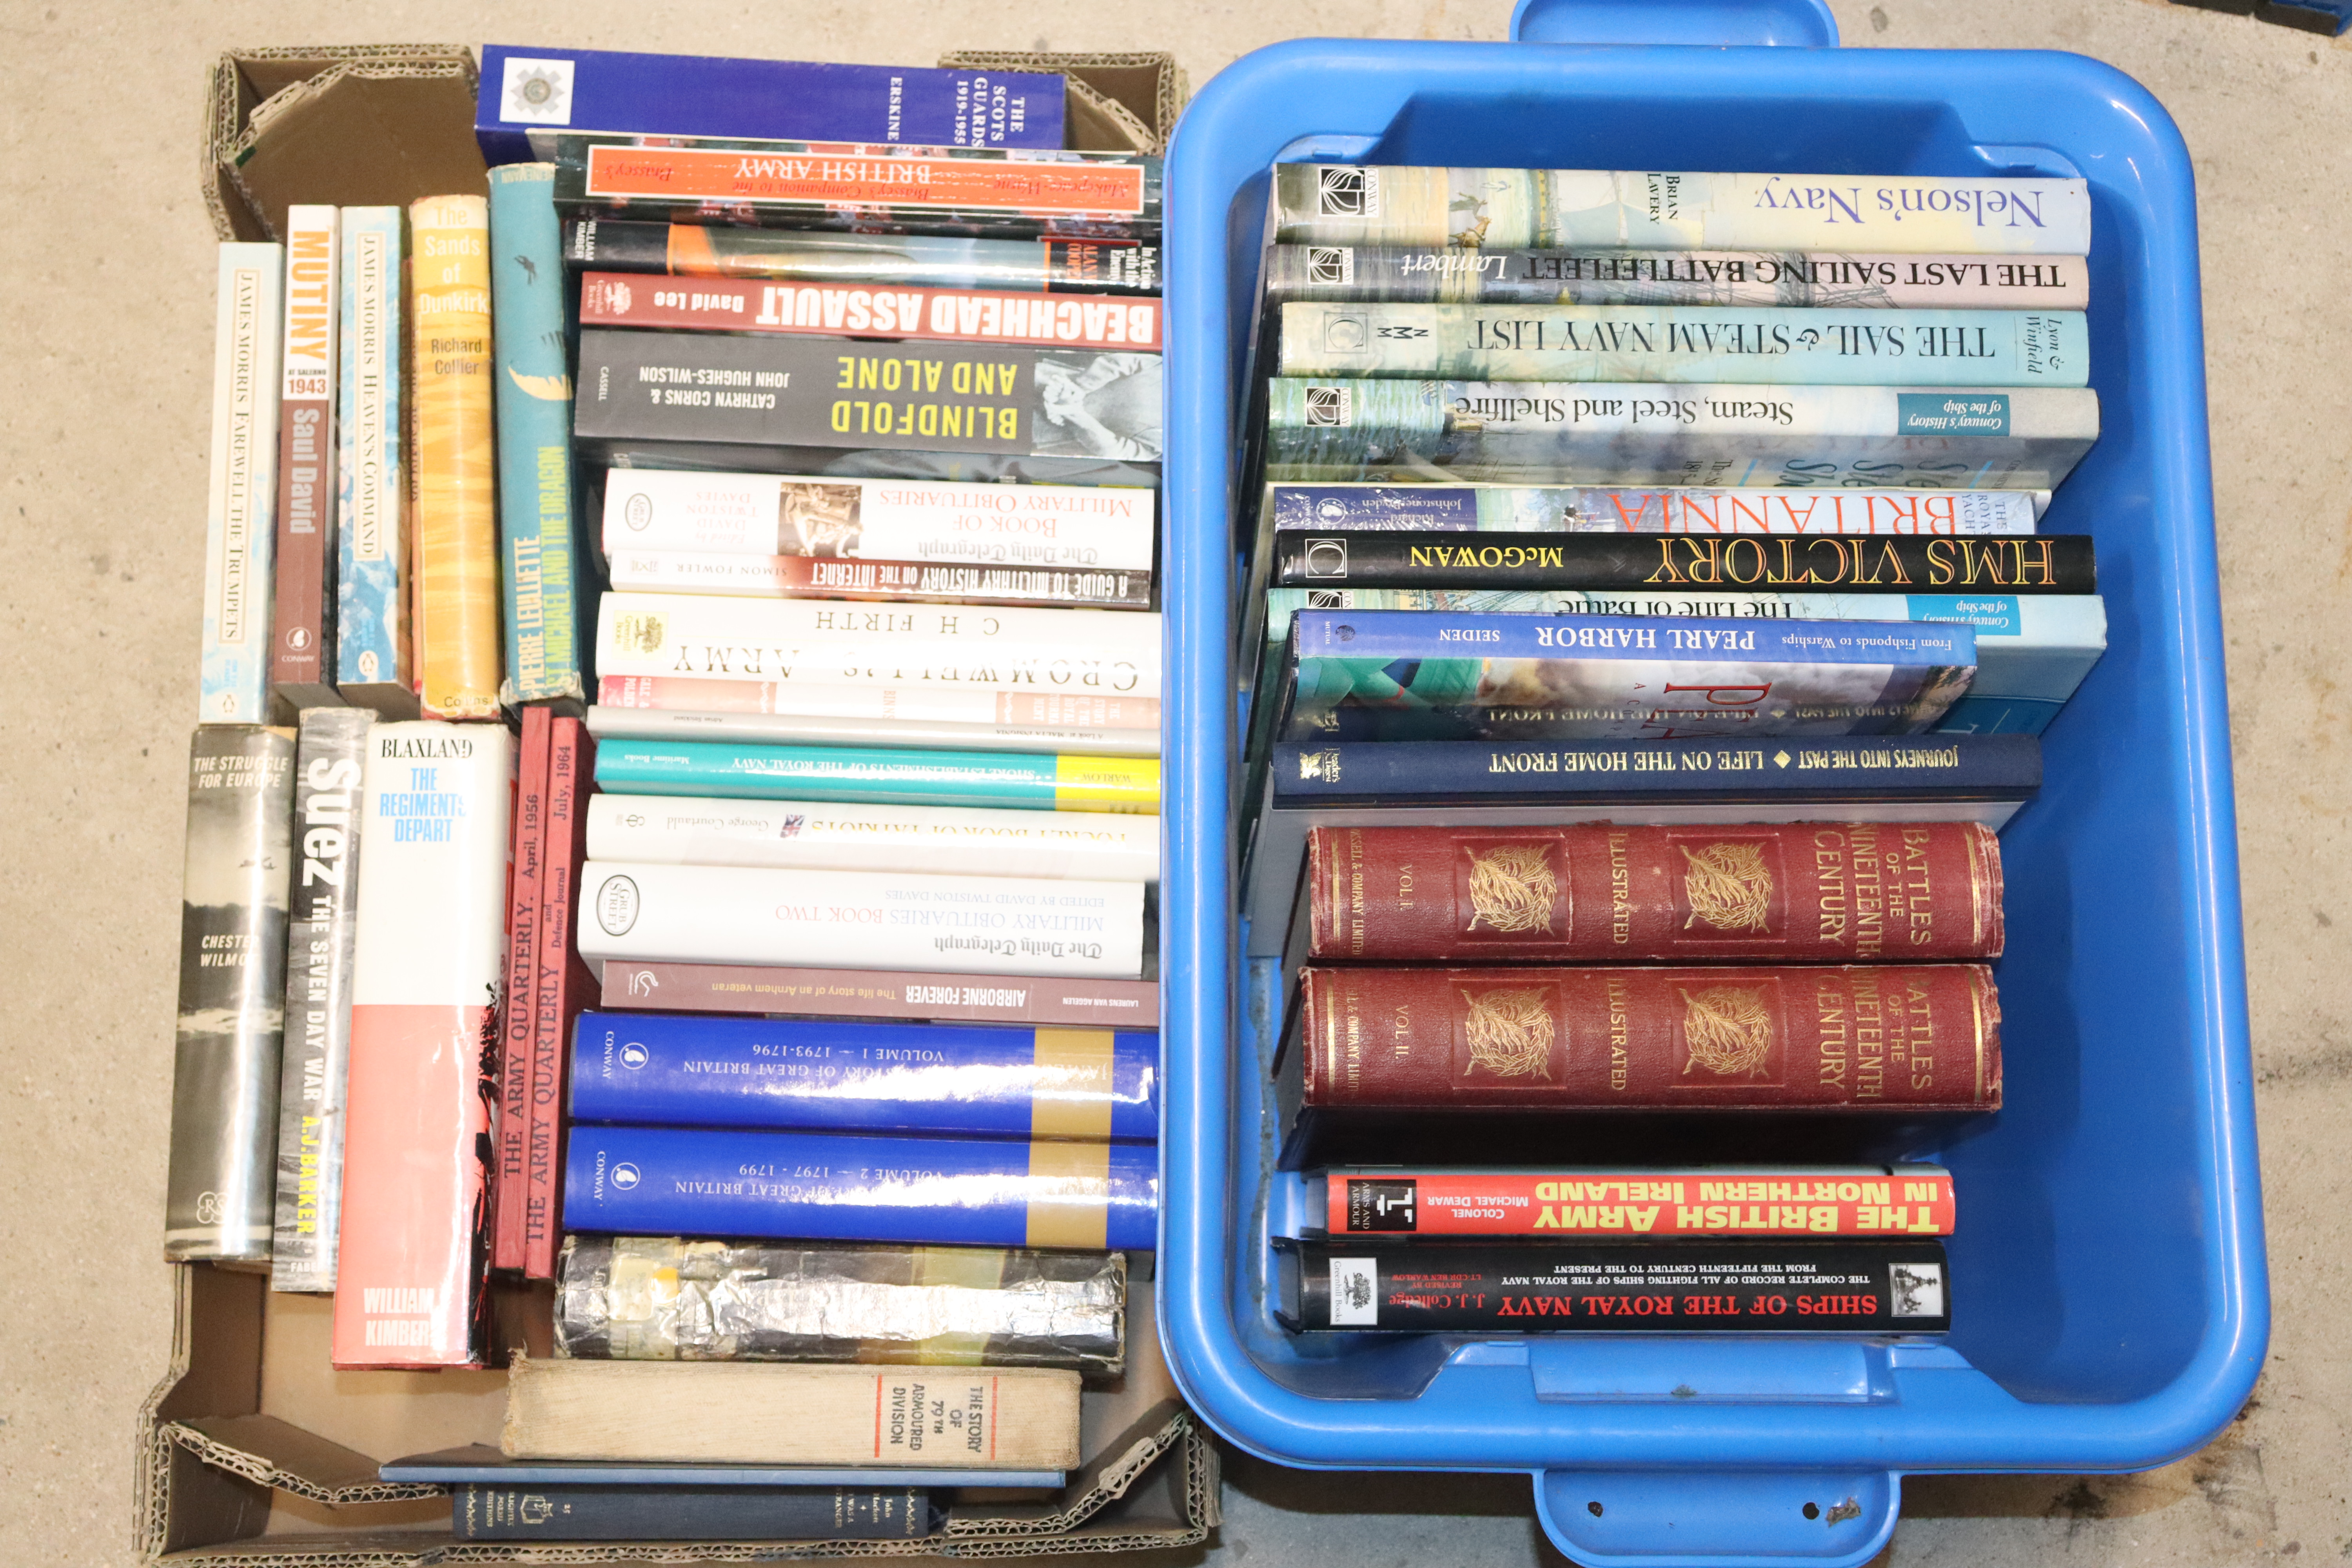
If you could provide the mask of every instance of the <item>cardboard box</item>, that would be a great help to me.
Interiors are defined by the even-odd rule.
[[[1071,149],[1162,154],[1188,94],[1185,76],[1172,55],[1162,52],[1066,53],[959,50],[940,56],[939,66],[1060,73],[1066,77],[1066,144]]]
[[[136,1531],[145,1558],[169,1563],[305,1564],[307,1568],[419,1568],[442,1562],[601,1563],[740,1560],[755,1547],[762,1557],[1036,1556],[1176,1548],[1201,1543],[1219,1521],[1217,1453],[1181,1405],[1160,1352],[1147,1260],[1130,1273],[1128,1373],[1118,1382],[1087,1388],[1081,1401],[1083,1465],[1061,1492],[1030,1500],[958,1502],[940,1535],[909,1542],[684,1543],[456,1542],[446,1489],[378,1481],[379,1461],[475,1442],[496,1444],[504,1412],[504,1372],[338,1373],[329,1365],[330,1300],[270,1292],[265,1276],[198,1264],[179,1267],[172,1365],[142,1410]],[[551,1297],[547,1288],[499,1288],[499,1342],[550,1353]]]

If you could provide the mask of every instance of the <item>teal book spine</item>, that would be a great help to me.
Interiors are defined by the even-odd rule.
[[[2085,318],[2080,311],[1746,308],[1722,306],[1293,302],[1281,306],[1279,375],[1391,376],[1470,380],[1939,386],[2084,386],[2088,379]]]
[[[499,510],[507,677],[500,694],[507,706],[544,701],[582,704],[588,699],[583,659],[582,576],[570,429],[572,391],[565,354],[561,229],[551,198],[554,170],[550,163],[520,163],[493,168],[489,174]]]
[[[911,805],[954,805],[1156,814],[1159,808],[1158,759],[844,747],[740,745],[714,742],[646,742],[610,737],[598,745],[594,772],[599,790],[622,794],[692,795]]]
[[[410,645],[402,336],[404,208],[380,206],[344,208],[340,342],[342,352],[340,389],[336,677],[344,700],[393,719],[414,718],[417,711]]]

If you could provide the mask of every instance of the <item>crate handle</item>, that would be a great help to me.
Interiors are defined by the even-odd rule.
[[[1554,1470],[1536,1474],[1537,1518],[1555,1546],[1586,1568],[1860,1568],[1886,1545],[1900,1512],[1900,1477],[1886,1472]]]
[[[1840,43],[1836,21],[1823,0],[1517,0],[1508,35],[1515,41],[1596,45],[1785,46],[1834,47]]]

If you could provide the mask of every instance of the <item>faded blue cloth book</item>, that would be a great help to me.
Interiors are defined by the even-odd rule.
[[[570,435],[572,392],[565,346],[561,230],[551,199],[553,167],[548,163],[517,163],[489,171],[500,538],[506,678],[499,697],[506,706],[546,700],[587,701],[582,616],[583,591]]]
[[[418,711],[410,650],[406,447],[404,419],[402,291],[405,212],[398,205],[343,208],[340,347],[338,552],[335,674],[344,700],[391,719],[414,719]]]
[[[1969,689],[1976,668],[1975,629],[1967,624],[1498,615],[1407,610],[1299,610],[1294,617],[1276,733],[1281,741],[1748,738],[1916,733],[1931,729]]]
[[[562,1222],[570,1231],[1132,1250],[1156,1247],[1158,1148],[1139,1143],[839,1135],[756,1131],[574,1125],[567,1134]]]
[[[895,1131],[1024,1138],[1156,1140],[1159,1126],[1158,1037],[1154,1032],[588,1011],[575,1024],[570,1113],[574,1121],[856,1131]]]
[[[494,45],[483,48],[475,132],[486,160],[495,166],[552,157],[554,133],[563,131],[995,148],[1060,149],[1065,142],[1065,79],[1059,75],[971,68],[914,68]]]

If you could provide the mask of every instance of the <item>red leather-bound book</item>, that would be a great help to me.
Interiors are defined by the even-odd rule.
[[[1303,1107],[1453,1110],[1992,1110],[2000,1104],[2000,1008],[1990,970],[1977,964],[1738,968],[1314,968],[1305,971],[1296,1029],[1284,1047],[1300,1076]]]
[[[1997,836],[1975,822],[1680,826],[1580,825],[1535,828],[1422,827],[1313,829],[1307,848],[1308,958],[1319,963],[1455,962],[1910,963],[1999,957],[2003,946],[2001,861]]]

